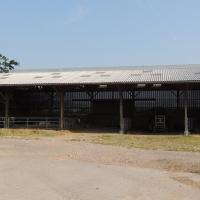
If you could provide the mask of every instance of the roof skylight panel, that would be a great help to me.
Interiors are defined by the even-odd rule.
[[[36,76],[33,78],[38,79],[43,78],[43,76]]]
[[[80,77],[90,77],[92,75],[86,74],[82,74],[84,75],[80,75]]]
[[[61,78],[63,77],[59,75],[55,75],[50,78]]]

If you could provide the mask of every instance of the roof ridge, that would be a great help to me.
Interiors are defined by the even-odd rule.
[[[174,65],[176,64],[167,65],[164,64],[160,65],[148,65],[124,66],[120,66],[102,67],[82,67],[64,68],[52,68],[48,69],[42,68],[36,69],[38,68],[32,69],[17,69],[13,71],[12,72],[12,73],[23,72],[55,72],[80,71],[98,71],[103,70],[107,71],[112,70],[136,70],[153,69],[181,69],[185,68],[186,69],[196,67],[194,68],[199,67],[200,69],[200,64],[182,64]]]

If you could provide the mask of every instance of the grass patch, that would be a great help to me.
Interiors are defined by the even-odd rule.
[[[157,150],[180,151],[200,152],[200,135],[192,135],[188,136],[178,135],[130,135],[112,134],[98,133],[100,134],[90,133],[72,133],[68,131],[45,130],[35,129],[0,129],[0,136],[7,137],[35,138],[39,139],[43,137],[58,137],[62,136],[66,141],[72,141],[77,142],[81,141],[99,144],[107,145],[122,146],[120,147],[135,148],[146,149]]]
[[[47,137],[64,136],[66,133],[61,131],[49,130],[30,129],[0,129],[0,137],[30,137],[34,138]]]
[[[116,135],[105,135],[99,136],[90,141],[94,142],[107,145],[113,145],[131,148],[139,148],[146,149],[159,150],[180,151],[185,151],[200,152],[200,136],[192,136],[194,135],[188,136],[189,137],[179,135],[179,136],[172,135],[168,136],[162,135],[118,135],[114,134]]]

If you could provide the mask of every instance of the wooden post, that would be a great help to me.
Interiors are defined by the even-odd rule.
[[[11,95],[10,91],[6,90],[8,91],[0,92],[0,96],[3,100],[5,110],[4,108],[4,128],[9,128],[10,124],[9,119],[9,103],[11,96]]]
[[[184,127],[185,125],[184,129],[185,127],[184,131],[184,135],[187,136],[189,135],[188,124],[188,89],[189,88],[185,89],[184,94]]]
[[[60,91],[60,129],[63,130],[64,128],[64,106],[65,92],[64,91]]]
[[[4,128],[9,128],[10,123],[9,122],[9,94],[7,91],[5,94],[5,124]]]
[[[124,112],[123,105],[124,107],[123,102],[123,91],[120,90],[119,93],[120,101],[119,105],[120,103],[120,133],[123,134],[125,133],[124,126]]]

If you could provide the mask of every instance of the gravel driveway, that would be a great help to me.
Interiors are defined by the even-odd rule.
[[[92,144],[81,142],[65,141],[65,139],[58,139],[54,138],[50,139],[45,138],[38,140],[12,139],[0,138],[0,199],[5,200],[42,200],[46,199],[51,200],[63,199],[70,200],[103,200],[101,199],[110,200],[152,199],[167,200],[183,200],[194,199],[199,200],[200,194],[200,153],[194,153],[155,151],[132,149],[132,150],[120,147]]]

